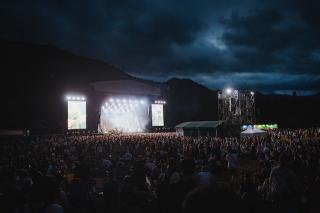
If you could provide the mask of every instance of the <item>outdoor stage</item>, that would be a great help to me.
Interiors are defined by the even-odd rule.
[[[138,81],[128,80],[115,81],[99,82],[93,83],[90,91],[85,93],[78,92],[76,93],[68,93],[66,97],[67,105],[67,130],[71,131],[84,130],[95,130],[99,133],[107,133],[111,131],[124,132],[124,133],[147,132],[155,128],[164,126],[164,107],[166,103],[161,96],[160,89],[156,87]]]

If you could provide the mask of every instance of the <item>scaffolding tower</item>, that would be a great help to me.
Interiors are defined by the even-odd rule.
[[[255,119],[255,107],[254,92],[250,91],[242,91],[236,90],[228,88],[218,92],[218,110],[219,120],[224,120],[230,123],[237,124],[254,124],[256,120]]]

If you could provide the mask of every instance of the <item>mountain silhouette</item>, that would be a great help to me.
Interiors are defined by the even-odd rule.
[[[174,78],[162,83],[147,81],[131,76],[120,69],[105,62],[77,55],[50,45],[44,45],[0,40],[1,66],[1,100],[0,114],[1,118],[0,129],[44,129],[48,131],[61,132],[65,128],[66,118],[66,104],[63,100],[64,91],[85,91],[90,83],[98,81],[119,80],[134,80],[161,87],[163,95],[167,102],[165,109],[165,124],[171,128],[181,122],[195,120],[218,120],[217,103],[217,91],[212,90],[189,79],[180,79]],[[320,126],[320,94],[312,96],[267,95],[255,93],[257,123],[277,123],[283,127],[301,127]]]

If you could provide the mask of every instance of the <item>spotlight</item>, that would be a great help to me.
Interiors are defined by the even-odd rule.
[[[81,97],[81,100],[84,101],[85,101],[85,97]]]
[[[112,98],[111,97],[110,102],[114,102],[114,99]]]
[[[140,103],[142,104],[146,103],[142,100],[140,100]]]
[[[116,99],[116,102],[120,102],[120,100],[118,99]]]
[[[71,100],[71,97],[69,96],[66,97],[67,100]]]
[[[124,103],[128,102],[124,99],[121,101]]]
[[[231,94],[233,90],[230,88],[226,88],[226,90],[225,90],[228,95],[230,95]]]
[[[249,93],[253,96],[255,94],[254,91],[252,91]]]
[[[155,100],[155,104],[166,104],[166,101],[160,100]]]
[[[80,97],[76,97],[76,100],[80,100]]]

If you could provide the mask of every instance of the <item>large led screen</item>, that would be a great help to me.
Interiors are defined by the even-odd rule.
[[[161,104],[153,104],[151,105],[152,117],[152,126],[164,126],[163,109],[163,105]]]
[[[84,101],[68,101],[68,129],[86,129],[86,102]]]

